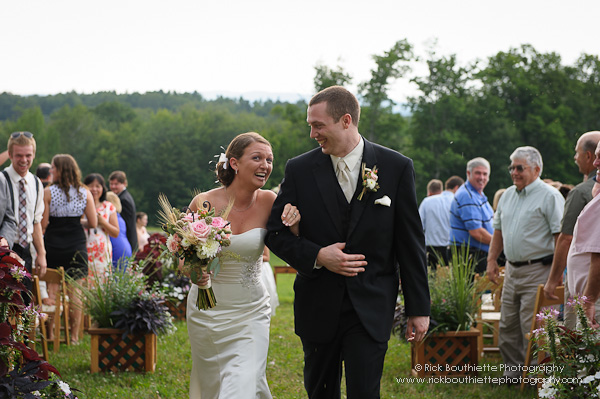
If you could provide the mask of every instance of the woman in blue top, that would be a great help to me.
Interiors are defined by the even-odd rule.
[[[119,197],[109,190],[106,195],[106,199],[114,205],[117,210],[117,216],[120,230],[117,238],[110,237],[113,249],[112,258],[113,270],[124,271],[127,266],[128,260],[132,255],[132,249],[127,237],[126,225],[124,220],[121,215],[122,206]]]

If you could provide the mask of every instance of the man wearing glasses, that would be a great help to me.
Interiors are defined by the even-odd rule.
[[[507,261],[507,267],[502,296],[501,311],[501,318],[499,326],[499,347],[506,369],[503,376],[514,378],[521,377],[528,340],[524,339],[531,325],[533,309],[538,285],[546,282],[549,274],[554,252],[555,241],[560,231],[565,201],[560,192],[540,179],[543,166],[541,154],[533,147],[527,146],[518,148],[510,155],[511,163],[509,170],[514,185],[508,188],[500,200],[493,222],[494,231],[487,260],[487,272],[489,279],[496,282],[499,271],[496,259],[504,248]]]
[[[24,261],[26,269],[30,273],[34,272],[40,276],[44,276],[46,272],[46,253],[43,241],[41,222],[44,209],[42,182],[29,171],[35,158],[36,142],[31,132],[13,132],[9,138],[7,147],[11,165],[2,172],[8,183],[12,204],[17,226],[17,232],[13,249]],[[37,255],[34,270],[32,264],[31,243],[35,248]],[[31,280],[25,279],[25,285],[31,291]],[[26,295],[24,301],[28,303],[29,299]]]

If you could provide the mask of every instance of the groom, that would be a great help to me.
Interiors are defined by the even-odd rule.
[[[279,194],[274,204],[267,227],[266,246],[298,271],[294,285],[295,332],[301,339],[305,356],[304,384],[310,398],[340,398],[342,360],[345,366],[348,398],[378,398],[385,354],[390,336],[398,290],[398,282],[401,278],[408,321],[407,339],[421,341],[428,329],[430,302],[425,262],[424,237],[416,200],[412,161],[396,152],[363,139],[358,130],[360,107],[355,96],[342,87],[334,86],[321,91],[310,100],[306,119],[311,128],[310,137],[316,140],[320,147],[288,161]],[[301,216],[299,236],[293,235],[280,219],[286,202],[297,206]],[[377,168],[378,189],[365,189],[362,198],[358,199],[363,189],[363,166],[372,169]]]

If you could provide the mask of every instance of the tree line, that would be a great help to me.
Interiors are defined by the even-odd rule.
[[[543,177],[575,185],[582,180],[573,159],[575,142],[583,132],[600,129],[600,61],[597,55],[582,54],[573,65],[565,65],[557,53],[539,53],[530,44],[502,51],[484,60],[461,63],[455,55],[439,56],[431,49],[424,59],[417,57],[411,44],[402,39],[382,55],[373,55],[374,67],[369,80],[357,84],[362,111],[359,129],[366,138],[397,150],[414,160],[419,200],[424,197],[426,184],[432,177],[444,180],[452,175],[465,176],[466,161],[479,155],[490,160],[492,171],[486,193],[490,198],[497,189],[512,184],[507,169],[510,154],[518,146],[531,145],[539,149],[544,159]],[[198,93],[159,92],[120,94],[109,92],[87,94],[69,93],[46,96],[21,96],[8,93],[0,93],[0,140],[7,141],[10,133],[19,129],[34,132],[38,147],[35,163],[49,162],[55,153],[70,153],[76,158],[84,175],[94,172],[107,176],[113,170],[125,170],[139,210],[145,211],[155,220],[158,193],[164,192],[177,207],[188,205],[194,189],[203,191],[215,187],[214,159],[236,134],[247,131],[258,131],[272,143],[275,160],[273,172],[267,186],[271,189],[281,181],[287,159],[316,147],[306,123],[306,102],[295,103],[222,98],[207,100]],[[410,79],[418,88],[418,94],[408,100],[411,115],[403,116],[394,111],[394,104],[388,96],[389,86],[397,79]],[[352,75],[341,66],[315,65],[315,91],[333,84],[347,85],[352,82]],[[409,78],[410,68],[419,62],[427,64],[427,74]]]

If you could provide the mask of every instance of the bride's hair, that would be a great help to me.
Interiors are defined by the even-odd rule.
[[[246,148],[253,143],[257,142],[271,146],[268,140],[256,132],[248,132],[237,135],[230,143],[225,154],[227,158],[227,168],[224,168],[226,162],[218,162],[216,168],[216,175],[218,180],[223,186],[227,187],[232,183],[236,173],[231,166],[230,163],[231,158],[240,159],[243,155]]]

